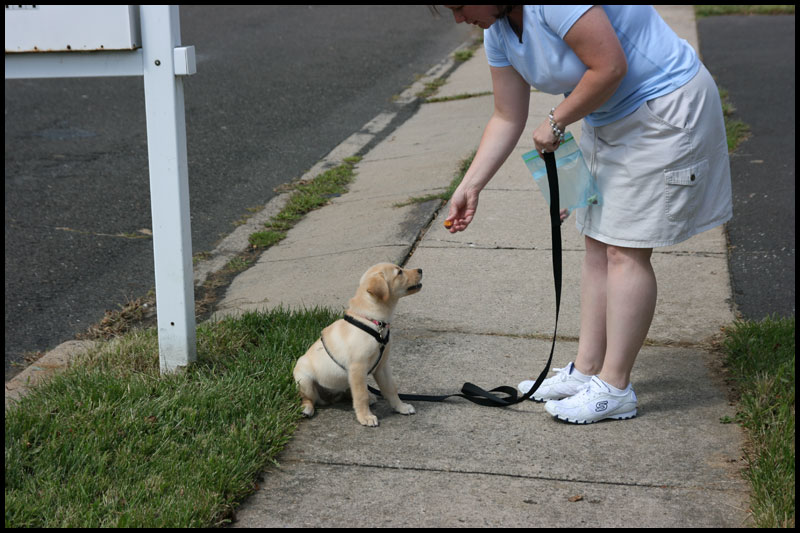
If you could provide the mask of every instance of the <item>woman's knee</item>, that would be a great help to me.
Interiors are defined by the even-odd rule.
[[[586,258],[591,261],[601,261],[605,262],[606,258],[608,245],[604,243],[587,236],[585,236],[585,242]]]
[[[606,250],[606,258],[609,266],[618,266],[632,264],[649,264],[652,253],[652,248],[630,248],[611,245],[607,245]]]

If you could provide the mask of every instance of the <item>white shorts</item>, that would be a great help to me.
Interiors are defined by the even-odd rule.
[[[580,147],[591,173],[596,179],[602,195],[602,204],[576,210],[577,227],[580,232],[606,244],[636,248],[649,248],[672,245],[728,221],[732,216],[731,179],[725,129],[718,89],[710,74],[702,64],[698,74],[684,86],[668,94],[644,103],[631,115],[605,126],[591,127],[584,121]]]

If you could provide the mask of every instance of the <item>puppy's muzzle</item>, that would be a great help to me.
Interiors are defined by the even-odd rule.
[[[422,269],[416,269],[417,274],[418,272],[419,278],[418,283],[408,287],[407,292],[410,293],[419,291],[422,287],[421,279],[423,274]]]

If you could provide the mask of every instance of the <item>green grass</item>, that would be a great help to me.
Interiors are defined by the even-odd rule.
[[[727,329],[724,345],[728,364],[741,392],[737,420],[747,431],[751,444],[746,451],[747,468],[746,476],[752,486],[751,511],[756,527],[782,527],[793,528],[795,524],[795,317],[787,318],[767,318],[760,322],[739,322]]]
[[[289,229],[295,225],[306,214],[327,204],[331,198],[341,195],[347,191],[347,187],[353,180],[355,175],[354,166],[361,159],[357,157],[346,158],[341,165],[326,171],[311,180],[293,185],[293,192],[284,208],[265,225],[265,230],[249,235],[249,243],[256,248],[267,248],[276,244],[285,238]]]
[[[443,191],[439,193],[435,193],[419,197],[410,197],[407,201],[394,204],[394,207],[404,207],[409,205],[423,203],[435,200],[445,203],[449,200],[462,180],[470,166],[475,155],[475,151],[470,156],[461,161],[455,174],[448,187]]]
[[[733,118],[736,110],[729,98],[729,92],[725,89],[719,87],[719,92],[721,101],[726,131],[728,149],[729,153],[734,152],[740,144],[749,138],[750,134],[750,126],[743,121]]]
[[[424,89],[416,94],[417,97],[424,100],[436,93],[440,87],[442,87],[446,82],[447,80],[440,78],[424,83]]]
[[[237,502],[255,489],[256,476],[269,464],[291,436],[300,417],[299,400],[291,373],[295,361],[336,316],[332,311],[318,309],[300,312],[278,310],[268,313],[253,313],[198,327],[198,363],[177,374],[160,376],[156,330],[132,332],[77,360],[69,369],[33,391],[5,413],[5,527],[209,527],[223,524],[231,517]]]
[[[472,58],[474,54],[474,49],[470,48],[471,49],[459,50],[453,54],[455,60],[459,62],[463,62],[468,60]]]

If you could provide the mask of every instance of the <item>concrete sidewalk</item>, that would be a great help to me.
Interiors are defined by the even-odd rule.
[[[383,400],[373,407],[381,422],[378,428],[360,427],[348,403],[320,409],[315,417],[301,423],[295,437],[279,458],[280,466],[266,472],[261,487],[237,512],[237,527],[536,527],[623,526],[652,527],[738,527],[745,522],[749,488],[740,476],[742,437],[739,425],[719,423],[722,416],[734,416],[706,342],[732,319],[725,235],[720,227],[674,247],[656,250],[652,260],[660,286],[656,315],[632,377],[640,403],[637,419],[578,427],[553,421],[541,405],[529,402],[505,409],[479,407],[458,398],[435,404],[415,402],[416,416],[395,415]],[[467,231],[453,236],[442,228],[438,201],[395,208],[396,203],[446,188],[461,161],[474,151],[493,108],[492,95],[426,105],[363,158],[350,192],[307,216],[281,244],[265,252],[258,263],[235,279],[221,305],[221,314],[284,306],[346,306],[362,273],[375,262],[388,261],[425,269],[422,292],[400,301],[392,328],[392,369],[403,393],[455,393],[466,380],[485,387],[514,384],[540,371],[547,358],[555,316],[547,208],[519,155],[533,148],[530,132],[562,97],[533,94],[528,127],[518,147],[482,195],[477,218]],[[571,217],[563,226],[564,272],[562,309],[554,367],[564,366],[576,354],[579,320],[579,282],[583,243]],[[491,91],[486,58],[481,51],[451,74],[438,96]],[[695,23],[691,6],[659,6],[666,21],[696,47]]]

